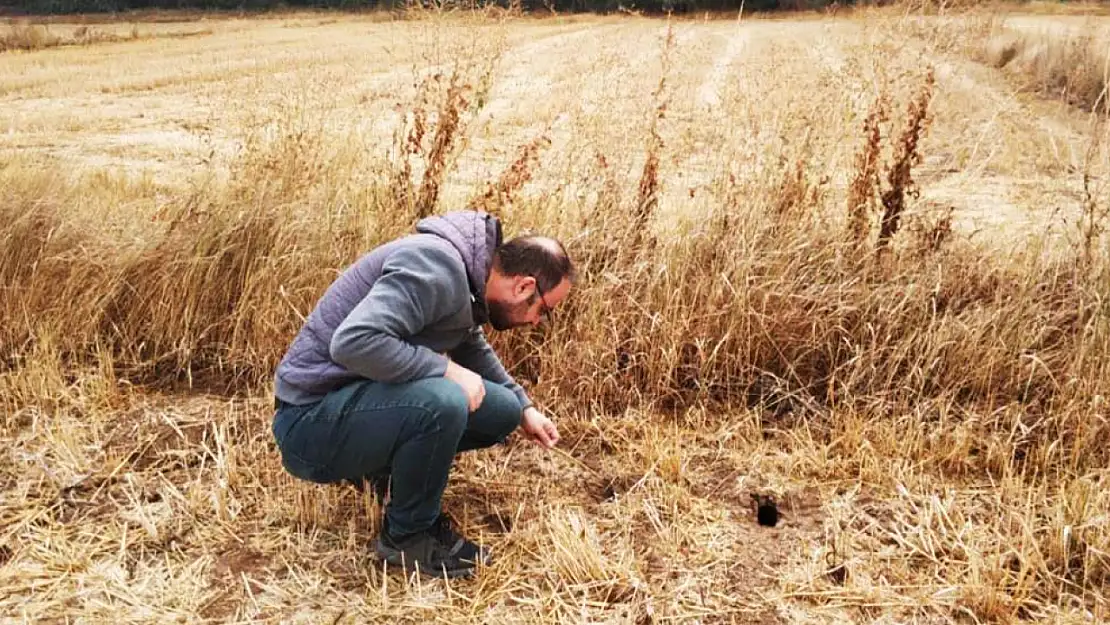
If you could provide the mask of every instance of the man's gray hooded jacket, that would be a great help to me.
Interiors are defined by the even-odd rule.
[[[275,378],[275,396],[284,402],[301,405],[319,401],[329,392],[363,378],[385,383],[402,383],[423,378],[444,376],[449,358],[490,381],[504,385],[515,393],[524,409],[532,404],[522,387],[509,376],[479,326],[489,318],[485,302],[485,287],[495,250],[502,238],[500,223],[490,214],[466,211],[425,218],[416,225],[417,233],[389,242],[369,252],[344,271],[319,300],[278,367]]]

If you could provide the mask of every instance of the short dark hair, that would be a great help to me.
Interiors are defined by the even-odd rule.
[[[531,276],[535,278],[542,292],[553,290],[565,278],[572,282],[576,279],[576,272],[572,262],[563,245],[558,240],[537,236],[519,236],[497,247],[494,254],[494,264],[500,272],[508,276]]]

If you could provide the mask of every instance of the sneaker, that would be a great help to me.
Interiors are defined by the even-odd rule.
[[[376,554],[389,565],[402,567],[408,573],[417,572],[428,576],[453,578],[473,576],[475,566],[473,562],[466,561],[454,554],[428,531],[415,534],[399,540],[394,540],[384,528],[375,545]]]
[[[467,539],[455,531],[452,520],[442,512],[428,532],[442,544],[448,548],[451,555],[472,563],[486,565],[490,563],[491,555],[490,550]]]

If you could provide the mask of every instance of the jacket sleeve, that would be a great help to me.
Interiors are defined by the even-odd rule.
[[[501,361],[487,341],[482,329],[478,327],[472,330],[466,340],[455,349],[451,351],[451,357],[459,364],[475,372],[483,378],[506,387],[514,393],[521,405],[522,411],[534,404],[522,387],[507,373]]]
[[[428,348],[408,342],[407,338],[420,332],[425,326],[451,314],[469,302],[465,269],[457,258],[438,248],[410,248],[396,251],[384,263],[381,275],[369,292],[336,329],[330,343],[330,358],[350,371],[372,380],[388,383],[401,383],[423,378],[441,376],[445,373],[448,362],[445,357]]]

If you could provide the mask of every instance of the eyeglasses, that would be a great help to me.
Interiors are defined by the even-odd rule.
[[[538,293],[542,303],[541,317],[549,318],[553,312],[553,308],[547,303],[544,291],[540,286],[539,280],[534,276],[536,292]]]

